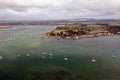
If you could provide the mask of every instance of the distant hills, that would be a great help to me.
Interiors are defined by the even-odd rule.
[[[87,18],[89,19],[83,18],[79,18],[81,19],[71,19],[68,21],[78,21],[82,22],[80,21],[85,22],[120,22],[120,19],[97,19]]]
[[[120,22],[120,19],[99,19],[85,18],[80,18],[76,19],[71,19],[57,20],[33,20],[35,21],[31,20],[11,20],[13,21],[10,20],[0,21],[0,25],[7,25],[5,24],[12,25],[56,25],[57,23],[61,23],[65,22],[63,23],[72,22],[78,22],[76,23],[81,22],[98,22],[102,23],[115,22]]]

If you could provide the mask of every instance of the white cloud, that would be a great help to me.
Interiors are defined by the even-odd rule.
[[[0,18],[3,19],[35,19],[41,19],[39,20],[46,19],[60,19],[77,18],[120,18],[120,0],[0,0]]]

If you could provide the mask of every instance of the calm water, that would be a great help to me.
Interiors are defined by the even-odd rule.
[[[40,39],[40,36],[44,36],[45,33],[50,30],[54,29],[57,26],[16,26],[16,27],[9,29],[1,29],[0,32],[0,80],[51,80],[50,78],[48,79],[33,79],[33,73],[38,72],[51,72],[57,71],[61,70],[69,72],[72,76],[77,77],[76,79],[72,79],[73,80],[119,80],[120,78],[120,36],[111,36],[95,38],[87,38],[76,40],[64,40],[44,39]],[[96,60],[96,63],[92,63],[91,60],[94,56]],[[49,76],[49,74],[47,73],[45,75]],[[66,79],[66,80],[70,80],[70,79]]]

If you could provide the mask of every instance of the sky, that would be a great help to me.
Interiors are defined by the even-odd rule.
[[[69,19],[86,18],[104,19],[120,19],[120,0],[0,0],[0,20],[54,20]]]

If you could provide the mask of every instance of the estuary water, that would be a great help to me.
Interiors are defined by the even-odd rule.
[[[120,36],[117,35],[115,36],[98,37],[94,38],[84,38],[77,40],[63,40],[49,39],[47,38],[43,39],[39,38],[46,35],[44,34],[48,31],[56,28],[56,26],[15,26],[14,28],[4,29],[0,29],[0,80],[119,80],[120,78]],[[97,61],[93,63],[92,61],[93,58]]]

